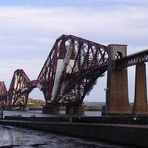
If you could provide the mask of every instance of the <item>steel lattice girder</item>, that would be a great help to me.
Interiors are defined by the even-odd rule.
[[[12,79],[8,93],[8,95],[6,103],[7,103],[6,106],[17,106],[21,105],[25,106],[27,102],[28,96],[30,91],[28,85],[30,83],[30,79],[28,77],[22,69],[17,69],[14,73]]]
[[[7,97],[7,89],[4,82],[0,82],[0,108],[3,108],[5,104],[5,101]]]
[[[146,50],[144,50],[140,52],[130,55],[127,56],[121,59],[116,61],[116,67],[121,68],[132,66],[140,63],[148,62],[148,49]]]
[[[103,75],[103,73],[107,70],[109,62],[109,50],[106,46],[71,35],[63,35],[57,39],[37,79],[37,80],[30,81],[28,77],[22,69],[15,71],[13,76],[9,90],[7,93],[6,105],[16,105],[21,104],[26,105],[29,93],[31,92],[33,88],[38,87],[43,92],[46,102],[59,103],[70,103],[74,104],[82,102],[86,94],[91,90],[93,86],[96,82],[97,78]],[[122,68],[134,65],[140,63],[148,61],[148,50],[147,50],[119,59],[115,60],[115,68]]]
[[[94,84],[97,78],[103,74],[107,69],[108,59],[108,50],[106,46],[96,43],[77,37],[70,35],[62,35],[61,37],[57,39],[44,65],[39,75],[37,80],[41,82],[42,84],[42,90],[44,94],[46,101],[59,102],[70,102],[74,103],[82,102],[86,94],[91,88]]]

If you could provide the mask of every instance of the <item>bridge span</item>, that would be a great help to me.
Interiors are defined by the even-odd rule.
[[[66,106],[66,113],[79,114],[83,112],[83,102],[86,95],[92,88],[96,84],[96,80],[100,77],[107,71],[107,78],[106,101],[106,105],[104,111],[106,115],[123,115],[128,114],[143,115],[147,115],[148,113],[146,82],[146,68],[145,64],[148,60],[148,49],[131,55],[127,55],[127,45],[111,44],[107,46],[97,43],[78,37],[71,35],[61,35],[55,42],[40,72],[36,80],[30,80],[22,69],[18,69],[14,72],[9,89],[7,90],[5,86],[4,82],[0,82],[0,103],[3,108],[10,108],[13,106],[18,106],[22,109],[25,109],[28,99],[29,94],[34,88],[38,87],[43,93],[46,105],[44,106],[44,112],[55,113],[59,112],[60,106],[61,104]],[[133,66],[136,65],[135,82],[135,93],[134,104],[132,108],[129,103],[128,92],[128,78],[127,71],[129,66]]]

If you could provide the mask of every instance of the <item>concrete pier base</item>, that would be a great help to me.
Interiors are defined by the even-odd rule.
[[[66,106],[66,112],[64,113],[68,114],[66,115],[73,114],[73,106]]]
[[[27,106],[20,106],[20,110],[23,111],[27,111],[28,110]]]
[[[24,105],[20,106],[12,106],[12,105],[8,107],[3,108],[6,110],[13,111],[28,111],[28,107]]]
[[[146,65],[143,63],[136,65],[136,69],[135,84],[135,96],[133,110],[133,114],[138,115],[148,115],[147,104],[147,94],[146,79]]]
[[[54,103],[48,103],[50,104],[45,104],[47,105],[43,107],[43,113],[50,114],[59,114],[60,108],[60,106],[58,105],[52,104]]]
[[[81,104],[77,106],[74,106],[74,109],[73,114],[76,115],[83,115],[84,113],[84,108],[83,104]]]
[[[84,109],[83,104],[79,104],[81,105],[70,106],[66,106],[66,114],[77,115],[83,115],[84,113]]]

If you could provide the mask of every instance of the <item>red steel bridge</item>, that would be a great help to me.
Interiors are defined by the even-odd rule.
[[[43,93],[45,100],[46,104],[44,108],[44,112],[58,112],[60,105],[66,105],[66,113],[79,113],[83,111],[83,101],[86,95],[92,88],[96,84],[96,80],[100,77],[102,77],[107,70],[107,74],[106,105],[105,109],[105,113],[108,114],[146,114],[147,112],[146,76],[145,62],[148,62],[148,50],[142,51],[138,53],[131,55],[127,55],[127,46],[125,45],[112,44],[107,46],[97,43],[78,37],[71,35],[62,35],[57,39],[52,48],[36,80],[30,80],[22,69],[18,69],[14,72],[9,89],[7,90],[5,86],[4,82],[0,82],[0,100],[1,106],[8,109],[14,106],[19,107],[24,109],[26,106],[29,94],[34,88],[38,87]],[[136,65],[136,72],[135,99],[133,108],[129,105],[128,94],[128,88],[127,67],[131,66]]]

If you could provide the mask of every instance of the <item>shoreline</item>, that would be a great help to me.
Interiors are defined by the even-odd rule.
[[[104,119],[100,117],[101,118],[83,117],[71,117],[73,118],[65,117],[59,117],[39,118],[28,118],[18,117],[11,119],[9,116],[8,118],[1,120],[0,119],[0,124],[4,124],[9,125],[21,127],[37,130],[62,134],[76,137],[85,138],[89,139],[109,142],[113,143],[117,143],[128,146],[137,146],[144,147],[148,146],[148,139],[147,141],[148,133],[148,125],[145,124],[147,123],[141,125],[139,124],[133,119],[133,123],[128,124],[127,122],[127,118],[124,119],[124,120],[120,118],[120,119],[124,121],[125,120],[124,124],[117,122],[117,118],[119,120],[119,117],[114,117],[114,122],[111,122],[109,117],[104,120]],[[102,124],[101,122],[102,119]],[[105,122],[106,119],[106,124]]]

